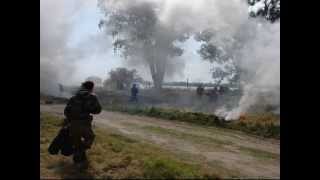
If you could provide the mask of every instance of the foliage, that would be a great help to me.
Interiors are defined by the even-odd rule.
[[[187,35],[175,30],[175,28],[161,23],[156,14],[156,8],[152,3],[144,2],[133,4],[123,9],[107,9],[103,6],[102,8],[106,15],[104,19],[100,22],[99,26],[107,31],[107,33],[113,37],[114,41],[113,45],[115,52],[119,51],[121,56],[132,61],[141,61],[141,60],[149,66],[153,81],[156,88],[161,88],[165,72],[168,65],[167,61],[176,56],[182,56],[183,50],[174,43],[185,41],[188,37]]]
[[[109,78],[104,82],[104,86],[108,86],[112,84],[113,83],[115,83],[115,88],[119,90],[129,89],[130,88],[132,83],[137,82],[143,82],[143,79],[140,77],[135,69],[131,70],[129,70],[125,68],[118,68],[114,70],[111,70],[109,73]]]

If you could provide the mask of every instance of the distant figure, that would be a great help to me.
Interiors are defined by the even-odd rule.
[[[201,98],[204,92],[204,88],[201,83],[197,88],[197,95]]]
[[[212,102],[213,102],[217,101],[219,94],[217,87],[214,87],[214,88],[208,91],[207,96],[209,96],[209,100]]]
[[[137,96],[139,91],[136,85],[137,84],[133,84],[132,88],[131,89],[131,97],[130,101],[133,102],[137,102],[138,100]]]
[[[90,149],[95,137],[94,133],[92,129],[92,124],[93,116],[90,114],[97,114],[101,112],[101,106],[97,98],[93,93],[94,83],[91,81],[87,81],[82,84],[80,89],[75,96],[71,97],[66,106],[64,110],[65,115],[67,120],[66,124],[70,125],[70,134],[72,145],[74,150],[73,155],[73,160],[75,165],[79,168],[84,169],[88,168],[88,161],[86,155],[86,150]]]
[[[59,88],[59,91],[62,92],[64,91],[63,86],[62,84],[58,84]]]
[[[64,91],[63,86],[62,84],[58,84],[59,88],[60,95],[61,97]]]
[[[229,90],[228,87],[224,86],[221,86],[219,92],[221,95],[224,94],[228,93]]]

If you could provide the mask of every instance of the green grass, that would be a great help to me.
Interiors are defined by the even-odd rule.
[[[280,122],[279,118],[274,115],[269,113],[249,115],[243,116],[242,119],[229,122],[222,119],[212,114],[207,114],[199,112],[195,112],[183,111],[175,109],[168,109],[152,107],[130,106],[113,105],[111,106],[105,106],[104,109],[112,111],[118,111],[126,113],[133,115],[137,115],[153,117],[169,120],[173,120],[191,123],[203,126],[212,126],[237,130],[250,134],[259,136],[267,138],[271,138],[280,139]]]
[[[191,178],[215,178],[220,176],[217,171],[210,169],[210,170],[200,164],[183,161],[170,152],[166,151],[159,147],[148,143],[144,143],[124,136],[114,131],[97,128],[94,129],[96,137],[93,147],[88,152],[88,156],[90,163],[89,170],[82,172],[77,171],[73,166],[71,158],[60,155],[50,155],[47,150],[49,144],[56,135],[62,124],[62,119],[53,115],[45,113],[40,113],[40,174],[42,178],[87,178],[91,179],[104,178],[120,179],[137,178],[168,178],[172,179]]]

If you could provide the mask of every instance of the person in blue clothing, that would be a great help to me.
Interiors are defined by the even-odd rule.
[[[131,97],[130,101],[133,102],[138,102],[138,96],[137,98],[139,91],[136,84],[133,84],[133,85],[131,89]]]

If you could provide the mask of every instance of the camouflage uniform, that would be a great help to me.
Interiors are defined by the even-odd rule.
[[[101,106],[96,96],[90,93],[86,89],[82,89],[77,92],[77,94],[70,99],[65,108],[64,113],[66,116],[70,125],[70,135],[71,139],[74,149],[74,154],[73,159],[75,163],[79,163],[87,160],[85,151],[90,148],[94,140],[95,136],[92,127],[91,123],[93,119],[92,114],[97,114],[101,112]]]

